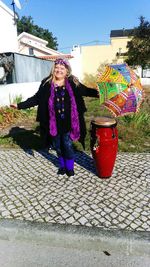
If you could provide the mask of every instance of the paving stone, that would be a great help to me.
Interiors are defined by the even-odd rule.
[[[115,166],[111,179],[102,179],[96,176],[96,173],[91,155],[81,152],[76,152],[75,169],[75,176],[71,177],[57,175],[57,168],[58,164],[55,152],[51,150],[49,154],[39,151],[31,151],[15,150],[0,150],[0,204],[1,218],[24,220],[65,224],[84,225],[90,227],[94,226],[106,229],[122,229],[134,231],[150,231],[149,210],[149,193],[148,188],[150,188],[150,153],[118,153]]]
[[[3,218],[4,216],[4,218],[10,215],[10,211],[4,210],[6,211],[2,211],[1,214]]]
[[[84,217],[82,217],[78,220],[81,225],[83,225],[89,221]]]
[[[75,220],[73,216],[66,219],[66,221],[67,223],[72,224]]]
[[[67,213],[66,213],[62,216],[64,220],[65,219],[71,216]]]
[[[79,219],[81,217],[80,213],[76,212],[73,214],[73,215],[75,219]]]

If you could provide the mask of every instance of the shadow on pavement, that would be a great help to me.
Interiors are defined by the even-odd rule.
[[[12,137],[14,143],[18,145],[20,148],[24,150],[24,152],[33,156],[34,156],[34,154],[33,150],[34,150],[50,161],[57,167],[58,167],[57,157],[54,154],[50,153],[50,150],[42,148],[42,141],[39,135],[39,131],[38,128],[35,130],[28,130],[24,128],[18,127],[12,127],[9,132],[9,134],[4,136],[4,138]],[[96,170],[94,165],[94,161],[93,160],[89,155],[82,151],[76,151],[75,154],[75,161],[76,163],[90,172],[96,174]]]
[[[82,151],[83,152],[79,151],[77,152],[76,153],[75,162],[79,165],[84,168],[88,171],[96,175],[96,169],[95,167],[93,158],[89,156],[89,155]]]
[[[20,147],[24,152],[30,155],[34,156],[34,151],[35,151],[40,154],[47,159],[51,161],[54,165],[58,166],[57,159],[58,158],[54,155],[48,152],[48,148],[47,150],[42,148],[42,141],[39,134],[39,130],[38,128],[35,130],[28,130],[24,128],[18,127],[13,127],[9,130],[9,134],[4,136],[3,138],[7,138],[11,137],[12,138],[14,143]]]

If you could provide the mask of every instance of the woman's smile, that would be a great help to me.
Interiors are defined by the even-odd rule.
[[[67,69],[65,68],[66,67],[60,64],[57,64],[55,67],[54,71],[54,75],[56,79],[61,79],[59,78],[64,79],[67,75]]]

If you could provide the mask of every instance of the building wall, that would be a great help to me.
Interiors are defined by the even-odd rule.
[[[14,16],[12,11],[1,1],[0,2],[0,34],[1,38],[0,43],[0,53],[9,52],[18,52],[18,47],[17,32],[17,28],[15,23],[14,22]]]
[[[116,53],[123,53],[127,52],[127,44],[131,39],[132,38],[124,37],[114,37],[116,38],[111,38],[111,44],[112,52],[112,56],[115,62],[116,60],[116,63],[121,63],[125,61],[125,57],[116,57]]]
[[[33,82],[29,83],[16,83],[4,85],[0,85],[0,106],[8,106],[12,103],[13,103],[15,98],[21,96],[22,98],[22,100],[26,100],[29,96],[30,97],[36,93],[39,87],[40,83],[41,82]]]
[[[85,74],[90,74],[95,75],[97,72],[97,70],[101,64],[121,63],[124,62],[124,57],[121,56],[117,57],[116,54],[120,52],[121,53],[125,53],[127,50],[126,45],[127,47],[127,43],[130,39],[127,37],[114,37],[116,38],[111,38],[111,40],[110,45],[102,45],[86,46],[82,46],[81,49],[82,67],[81,74],[81,78],[83,81]]]
[[[19,53],[26,55],[29,55],[29,48],[30,46],[29,45],[21,44],[20,43],[19,49]],[[43,51],[33,47],[33,55],[38,57],[39,56],[49,55],[49,54]],[[32,49],[32,46],[31,47]]]
[[[111,48],[111,46],[110,45],[104,46],[100,46],[96,45],[98,46],[85,46],[81,48],[82,67],[82,74],[81,78],[83,79],[85,74],[91,74],[95,75],[100,64],[105,63],[107,64],[112,57]]]
[[[71,66],[72,70],[72,74],[76,76],[76,78],[77,76],[80,81],[82,77],[82,68],[81,70],[82,66],[81,51],[81,50],[80,46],[78,46],[74,45],[72,50],[71,53],[72,58],[68,60],[70,61],[69,62]]]
[[[42,39],[31,34],[24,32],[22,32],[18,37],[19,53],[27,55],[31,55],[29,52],[30,48],[33,50],[33,54],[32,55],[39,56],[53,55],[57,55],[61,54],[57,51],[46,46],[48,43],[48,41]]]

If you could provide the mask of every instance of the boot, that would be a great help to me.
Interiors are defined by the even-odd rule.
[[[74,176],[74,159],[65,159],[65,163],[66,171],[67,176]]]
[[[64,175],[66,172],[65,166],[65,162],[63,157],[59,157],[58,159],[59,163],[59,168],[57,174]]]

